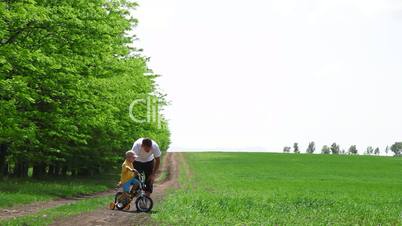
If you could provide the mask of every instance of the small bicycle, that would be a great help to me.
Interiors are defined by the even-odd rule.
[[[145,182],[145,175],[146,174],[142,173],[138,175],[139,183],[133,185],[129,193],[130,194],[128,194],[124,192],[118,192],[116,193],[114,202],[110,203],[110,209],[114,210],[116,208],[119,210],[129,210],[131,206],[131,203],[136,197],[135,204],[138,212],[148,212],[152,209],[153,205],[153,200],[149,197],[145,195],[144,187],[145,188],[146,187]]]

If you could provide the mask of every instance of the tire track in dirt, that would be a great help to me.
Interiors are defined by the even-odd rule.
[[[130,210],[126,211],[111,210],[107,208],[107,202],[105,206],[92,212],[84,213],[77,216],[70,217],[57,220],[51,225],[72,226],[70,225],[78,226],[83,225],[88,226],[111,225],[151,225],[156,223],[152,223],[149,213],[137,213],[133,204]],[[166,157],[163,162],[162,170],[166,170],[168,174],[167,178],[163,181],[154,185],[154,191],[151,196],[156,205],[160,202],[166,193],[167,190],[171,188],[178,188],[179,186],[178,180],[179,174],[179,162],[183,161],[182,154],[180,153],[167,153]]]

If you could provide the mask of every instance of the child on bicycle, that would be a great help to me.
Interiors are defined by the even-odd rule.
[[[133,151],[130,150],[125,153],[125,160],[122,165],[121,176],[120,180],[118,184],[118,187],[122,186],[123,187],[123,191],[128,194],[130,190],[131,185],[138,185],[139,183],[138,178],[137,180],[135,176],[139,174],[137,170],[135,169],[134,168],[133,163],[135,160],[137,156],[136,155]]]

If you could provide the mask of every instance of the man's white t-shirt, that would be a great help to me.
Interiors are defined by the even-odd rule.
[[[161,152],[158,145],[155,141],[152,140],[152,146],[150,151],[149,152],[145,152],[141,147],[143,139],[142,137],[134,142],[132,149],[132,151],[134,151],[137,156],[136,160],[134,161],[143,162],[147,162],[152,161],[155,157],[159,157],[161,156]]]

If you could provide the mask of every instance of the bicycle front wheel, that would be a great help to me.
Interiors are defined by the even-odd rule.
[[[153,205],[153,201],[150,197],[146,196],[141,196],[137,198],[135,202],[137,210],[140,212],[148,212],[152,209]]]

